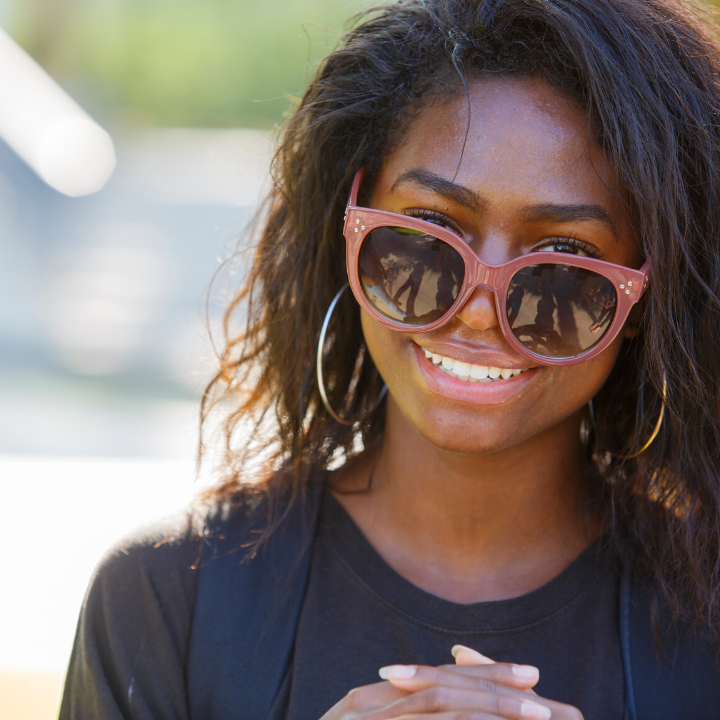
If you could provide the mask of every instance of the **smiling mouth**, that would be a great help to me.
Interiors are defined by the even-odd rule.
[[[472,364],[459,360],[433,353],[422,347],[425,356],[441,371],[452,377],[471,383],[489,383],[508,379],[526,371],[531,368],[514,369],[502,368]]]

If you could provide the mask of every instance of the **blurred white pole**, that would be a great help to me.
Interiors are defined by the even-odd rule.
[[[0,135],[44,181],[57,190],[67,195],[78,196],[89,194],[101,189],[114,170],[116,161],[111,138],[43,69],[4,32],[0,29]]]

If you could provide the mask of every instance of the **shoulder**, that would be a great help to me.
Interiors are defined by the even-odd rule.
[[[247,550],[249,539],[255,538],[268,520],[267,496],[238,491],[234,496],[213,501],[195,503],[184,510],[136,529],[119,540],[107,550],[100,560],[91,579],[90,589],[107,584],[112,585],[114,590],[120,590],[131,580],[140,581],[140,585],[150,585],[159,593],[168,584],[183,584],[190,590],[197,581],[198,571],[209,551],[235,544],[238,550]]]
[[[255,566],[265,565],[264,559],[275,560],[281,555],[297,556],[299,544],[311,542],[320,489],[315,488],[299,497],[271,497],[266,494],[243,492],[211,504],[197,504],[182,512],[136,530],[115,543],[100,560],[91,579],[83,610],[102,610],[104,615],[133,614],[136,619],[141,608],[162,607],[164,620],[171,621],[175,612],[183,616],[177,620],[189,623],[198,588],[199,577],[218,565],[237,567],[258,556]]]
[[[248,508],[239,503],[235,509],[224,506],[212,510],[200,505],[135,531],[114,544],[104,555],[95,569],[82,605],[76,637],[69,665],[60,718],[66,720],[94,717],[102,720],[119,717],[187,719],[186,673],[191,644],[203,551],[212,545],[211,537],[242,536],[248,525]]]
[[[107,550],[99,562],[91,578],[83,604],[76,642],[81,644],[86,651],[94,655],[113,647],[113,652],[128,652],[127,662],[135,662],[129,656],[137,652],[149,636],[163,636],[169,651],[182,652],[189,631],[197,585],[197,559],[201,550],[204,525],[202,515],[194,508],[138,529],[120,540]]]
[[[97,565],[90,582],[84,605],[84,610],[101,609],[106,615],[132,614],[137,622],[144,611],[155,607],[162,608],[161,617],[167,622],[179,622],[185,630],[191,617],[201,571],[209,558],[229,552],[240,562],[247,557],[253,541],[267,522],[267,499],[243,493],[231,498],[212,503],[197,503],[180,512],[139,528],[122,538],[107,550]]]
[[[109,548],[99,562],[92,577],[86,601],[102,599],[115,602],[120,597],[127,602],[135,596],[140,599],[144,596],[143,587],[155,595],[162,595],[169,586],[186,590],[183,594],[191,597],[195,575],[196,558],[201,548],[203,529],[202,521],[196,511],[188,510],[132,532]]]
[[[186,512],[137,531],[119,541],[105,553],[95,570],[82,605],[79,622],[68,670],[60,715],[61,720],[73,720],[90,717],[100,720],[123,717],[149,718],[154,717],[184,718],[185,699],[183,677],[197,578],[193,563],[199,547],[198,521],[195,512]]]

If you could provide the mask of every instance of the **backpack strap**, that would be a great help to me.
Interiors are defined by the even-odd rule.
[[[697,720],[716,720],[720,715],[720,668],[711,638],[688,625],[681,625],[665,638],[662,655],[657,653],[652,623],[651,606],[652,596],[648,589],[625,568],[622,576],[620,594],[620,635],[624,669],[626,706],[630,720],[677,720],[682,717]]]
[[[318,483],[308,487],[303,500],[294,502],[282,522],[252,559],[248,559],[243,547],[253,540],[256,514],[247,510],[231,518],[224,518],[215,524],[203,549],[192,625],[187,672],[190,715],[194,720],[226,719],[243,720],[266,720],[290,666],[297,626],[308,577],[322,485]]]
[[[620,585],[619,610],[620,638],[624,678],[625,707],[628,720],[638,720],[635,701],[630,640],[630,609],[632,576],[628,565],[623,563]]]

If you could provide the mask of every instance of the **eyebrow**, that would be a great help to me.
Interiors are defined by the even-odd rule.
[[[402,173],[395,181],[390,189],[392,193],[400,184],[414,184],[430,190],[447,199],[476,211],[482,210],[488,203],[468,188],[454,183],[424,169],[415,168]]]
[[[591,204],[564,204],[540,203],[526,208],[523,212],[524,219],[529,222],[571,222],[591,220],[597,220],[607,225],[615,235],[619,234],[616,226],[609,214],[602,206]]]
[[[607,225],[614,235],[619,236],[617,227],[609,214],[602,206],[594,204],[567,204],[539,203],[526,207],[523,211],[523,219],[527,222],[573,222],[593,220],[599,221]],[[416,168],[403,172],[391,186],[391,193],[401,184],[414,184],[430,190],[441,196],[475,211],[483,211],[487,206],[487,201],[468,188],[450,181],[425,169]]]

